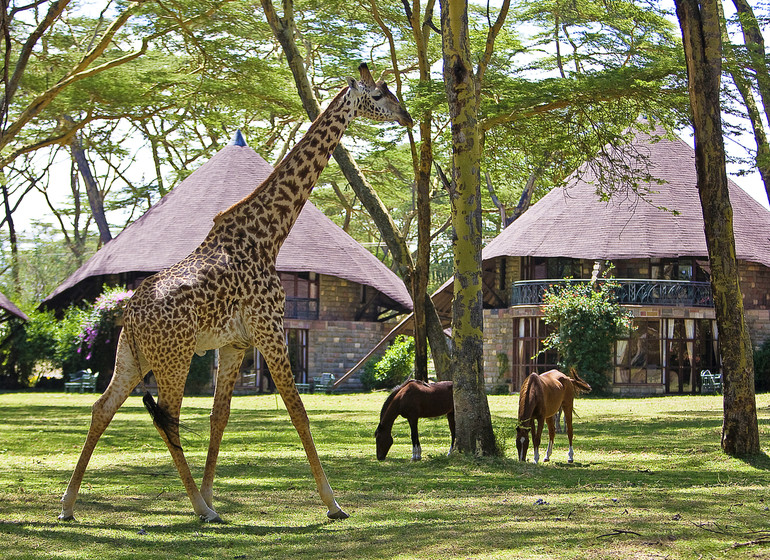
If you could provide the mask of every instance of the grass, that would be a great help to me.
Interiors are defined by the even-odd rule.
[[[770,558],[770,395],[757,396],[763,453],[746,461],[728,457],[720,451],[721,398],[713,396],[678,396],[641,399],[579,399],[575,424],[575,464],[566,464],[566,436],[558,434],[551,463],[537,465],[515,461],[514,426],[517,404],[514,396],[489,396],[496,433],[507,450],[507,459],[445,457],[449,442],[447,423],[440,418],[420,421],[423,461],[412,464],[407,424],[402,419],[394,426],[395,443],[384,463],[375,460],[373,433],[385,395],[303,395],[319,452],[338,501],[352,517],[339,523],[327,520],[297,437],[281,402],[274,396],[234,397],[231,421],[224,438],[215,487],[215,508],[227,523],[208,526],[197,521],[168,453],[136,396],[123,406],[96,448],[75,508],[76,522],[58,523],[59,503],[86,434],[94,395],[24,393],[0,395],[0,557],[8,559],[266,559],[277,558],[396,559],[607,558]],[[199,481],[206,452],[210,398],[186,398],[182,418],[190,428],[184,446],[194,474]]]

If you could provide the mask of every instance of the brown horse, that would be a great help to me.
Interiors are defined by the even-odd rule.
[[[450,453],[454,445],[455,439],[455,427],[453,401],[453,386],[451,381],[443,381],[429,384],[421,381],[410,380],[393,389],[381,408],[380,422],[375,432],[377,460],[384,460],[393,443],[392,430],[393,423],[399,415],[407,419],[410,425],[413,450],[412,460],[417,461],[421,459],[421,449],[417,427],[419,418],[447,415],[451,436]]]
[[[534,462],[539,463],[539,450],[544,420],[548,423],[549,443],[544,461],[549,461],[553,446],[555,430],[554,415],[563,408],[569,444],[568,462],[572,463],[574,459],[572,443],[573,434],[572,423],[573,401],[576,394],[592,391],[590,385],[580,378],[575,370],[571,371],[573,378],[557,370],[551,370],[540,375],[533,373],[526,378],[520,390],[516,443],[519,460],[525,462],[529,441],[529,433],[531,429],[534,452]]]

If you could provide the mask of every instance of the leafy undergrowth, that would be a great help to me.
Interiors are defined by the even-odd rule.
[[[640,558],[770,558],[770,395],[758,395],[762,454],[743,461],[720,452],[721,398],[713,396],[578,400],[575,424],[575,464],[566,463],[566,435],[558,434],[551,463],[537,465],[515,461],[514,430],[517,402],[514,396],[489,396],[496,433],[507,449],[508,458],[446,457],[450,436],[444,419],[425,419],[420,422],[423,461],[411,463],[411,445],[405,420],[394,425],[395,442],[385,462],[375,460],[373,434],[385,393],[340,396],[304,395],[317,447],[338,501],[352,517],[337,523],[326,518],[300,444],[283,405],[275,396],[234,397],[231,419],[222,445],[215,487],[215,507],[226,523],[206,525],[196,519],[169,455],[137,397],[127,400],[102,438],[90,463],[75,510],[76,522],[58,522],[59,503],[87,432],[93,395],[0,394],[0,557],[17,559],[221,559],[320,558],[359,559]],[[183,444],[195,478],[200,480],[206,453],[210,398],[186,398],[181,419],[189,427]]]

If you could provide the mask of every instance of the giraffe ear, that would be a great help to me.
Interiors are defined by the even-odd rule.
[[[351,77],[347,77],[346,80],[350,89],[355,90],[359,89],[358,88],[358,83],[355,79]]]

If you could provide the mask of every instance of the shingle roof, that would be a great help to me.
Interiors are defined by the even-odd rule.
[[[7,315],[12,315],[26,321],[30,318],[18,308],[15,304],[11,302],[9,298],[2,293],[0,293],[0,309],[4,310]],[[0,320],[5,320],[2,317]]]
[[[226,146],[102,248],[59,286],[44,300],[43,305],[55,298],[61,300],[65,292],[94,277],[133,272],[154,273],[177,262],[196,249],[208,233],[216,215],[251,193],[272,171],[272,167],[244,142],[240,141]],[[277,270],[291,272],[307,271],[336,276],[373,287],[407,309],[412,309],[411,299],[402,280],[308,201],[278,254]]]
[[[660,129],[652,136],[642,133],[637,134],[632,144],[636,150],[649,156],[649,174],[663,182],[648,185],[655,192],[649,195],[650,203],[625,194],[612,196],[607,203],[598,199],[590,168],[586,164],[565,187],[552,190],[487,245],[482,252],[484,261],[499,256],[531,256],[594,259],[660,258],[686,256],[707,256],[701,207],[697,187],[694,149],[679,138],[672,140],[664,138]],[[733,208],[737,258],[770,266],[770,212],[734,183],[729,181],[730,198]],[[679,211],[678,215],[658,207]]]

